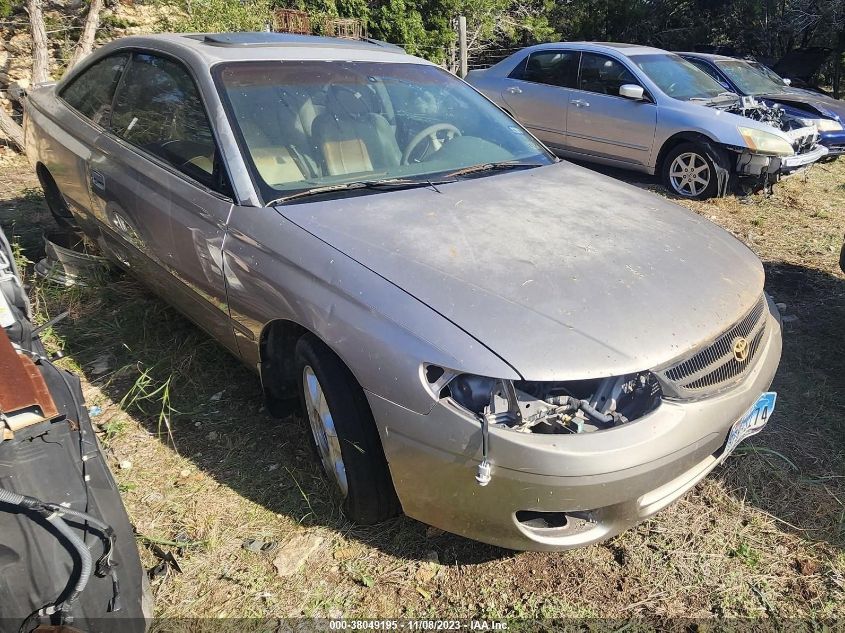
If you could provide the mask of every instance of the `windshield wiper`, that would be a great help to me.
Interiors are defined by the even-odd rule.
[[[515,161],[503,161],[499,162],[486,163],[470,166],[447,173],[446,177],[451,178],[455,178],[467,175],[489,171],[503,170],[540,167],[546,165],[542,163],[531,163]]]
[[[436,189],[436,185],[455,182],[455,178],[447,178],[434,180],[430,179],[419,179],[398,178],[382,180],[358,181],[339,183],[315,187],[287,195],[270,201],[266,206],[272,206],[298,199],[341,191],[365,189],[408,189],[418,187],[432,187]]]

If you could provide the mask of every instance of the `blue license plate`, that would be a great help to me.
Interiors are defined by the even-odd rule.
[[[777,396],[776,392],[764,392],[755,403],[732,427],[729,433],[725,447],[724,454],[726,456],[733,452],[737,445],[745,439],[759,432],[766,424],[775,407]]]

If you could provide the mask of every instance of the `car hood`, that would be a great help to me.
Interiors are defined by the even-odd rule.
[[[808,106],[817,110],[820,114],[827,115],[832,114],[838,117],[840,120],[845,122],[845,101],[839,100],[809,91],[804,91],[798,92],[796,89],[795,93],[791,91],[768,95],[764,95],[764,98],[784,104],[790,105],[807,110]]]
[[[276,207],[286,218],[424,302],[500,356],[528,380],[567,380],[627,373],[660,366],[715,338],[749,310],[762,292],[764,274],[758,258],[733,236],[701,217],[651,193],[568,163],[469,179],[432,188],[398,191]]]

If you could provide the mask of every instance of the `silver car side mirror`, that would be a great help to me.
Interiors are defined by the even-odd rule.
[[[619,94],[620,96],[634,100],[644,100],[644,90],[642,86],[631,84],[624,84],[619,89]]]
[[[788,86],[790,86],[792,82],[791,83],[791,79],[787,78],[783,78],[783,83]]]

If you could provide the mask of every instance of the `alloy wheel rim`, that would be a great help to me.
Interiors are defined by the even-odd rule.
[[[702,156],[694,152],[687,152],[679,155],[673,160],[670,166],[670,182],[674,191],[680,195],[687,197],[693,197],[699,195],[706,190],[710,183],[711,177],[710,167]]]
[[[332,478],[345,498],[348,493],[348,483],[339,440],[331,412],[321,385],[313,370],[309,365],[303,369],[303,388],[308,418],[319,456],[325,471]]]

